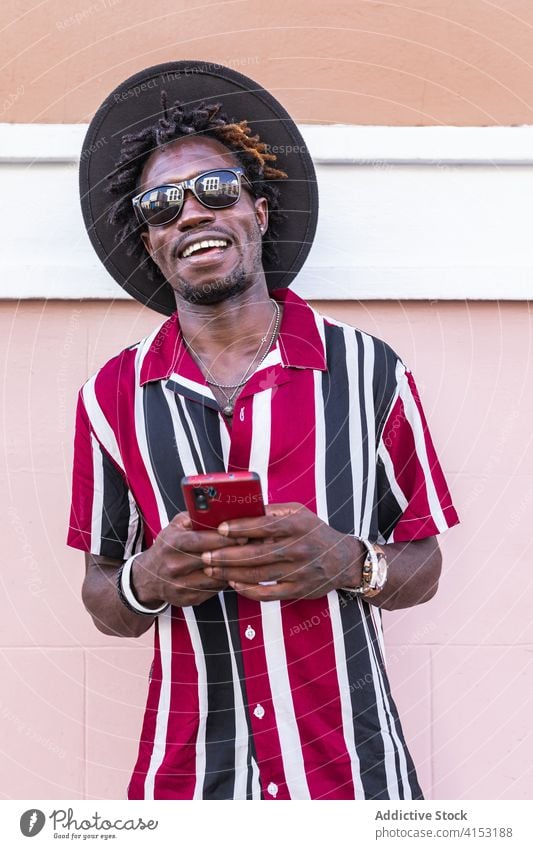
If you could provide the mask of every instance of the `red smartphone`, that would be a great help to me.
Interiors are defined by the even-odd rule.
[[[256,472],[235,472],[233,473],[217,473],[183,477],[181,484],[187,510],[190,516],[193,529],[198,530],[216,529],[220,523],[229,519],[258,517],[265,514],[260,478]]]

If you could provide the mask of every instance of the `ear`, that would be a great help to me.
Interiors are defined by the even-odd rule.
[[[255,200],[254,204],[258,225],[262,235],[264,235],[268,227],[268,202],[266,198],[260,197]]]
[[[150,228],[146,226],[146,229],[141,231],[140,235],[143,244],[147,253],[149,254],[156,265],[160,265],[157,260],[157,255],[152,244],[152,240],[150,237]]]
[[[149,228],[147,228],[140,232],[140,237],[146,250],[152,259],[154,259],[154,253],[151,241],[150,235]]]
[[[151,258],[154,263],[155,263],[159,269],[160,267],[158,260],[157,253],[154,248],[152,242],[150,232],[150,228],[147,226],[145,230],[141,231],[140,236],[143,243],[145,249]]]

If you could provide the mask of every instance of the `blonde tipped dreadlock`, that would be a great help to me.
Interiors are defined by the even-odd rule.
[[[284,171],[270,166],[267,162],[275,162],[277,158],[275,154],[268,152],[268,145],[260,140],[259,135],[251,135],[251,129],[245,119],[237,123],[232,123],[221,127],[217,129],[216,134],[219,139],[229,147],[240,149],[253,155],[259,163],[261,171],[266,179],[282,179],[288,176]]]
[[[165,282],[160,270],[145,251],[139,235],[140,226],[134,215],[131,200],[138,191],[142,171],[149,157],[157,150],[172,141],[187,136],[206,136],[218,140],[232,152],[245,170],[256,197],[265,197],[269,207],[268,226],[263,238],[263,261],[275,266],[279,261],[276,243],[279,235],[279,226],[286,216],[280,211],[279,194],[274,182],[288,177],[285,172],[275,167],[276,156],[268,150],[268,145],[252,132],[246,120],[237,122],[228,118],[219,102],[214,104],[202,102],[192,109],[179,101],[169,106],[166,92],[161,91],[161,116],[156,123],[134,134],[125,135],[122,140],[121,153],[114,172],[110,175],[108,190],[115,200],[109,208],[108,219],[110,223],[119,225],[115,240],[143,264],[151,281],[158,285]]]

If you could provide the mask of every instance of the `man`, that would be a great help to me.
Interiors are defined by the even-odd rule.
[[[89,127],[82,158],[82,208],[93,244],[114,278],[141,301],[171,316],[159,329],[106,364],[81,390],[78,409],[69,543],[87,552],[83,599],[98,628],[109,635],[138,636],[154,626],[155,654],[137,763],[128,790],[128,798],[185,799],[402,799],[423,798],[391,696],[383,661],[380,610],[407,607],[429,600],[436,591],[442,561],[434,535],[458,521],[427,428],[411,374],[387,345],[357,330],[323,318],[286,288],[305,259],[314,235],[317,209],[313,166],[298,131],[283,108],[265,90],[235,72],[189,61],[150,69],[125,82],[105,102]],[[265,518],[233,520],[213,531],[193,532],[179,488],[182,475],[244,469],[259,472],[267,505]],[[299,151],[281,167],[270,148]]]

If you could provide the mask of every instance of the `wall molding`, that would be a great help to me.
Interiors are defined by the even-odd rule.
[[[394,127],[301,125],[302,134],[317,166],[321,201],[319,230],[310,255],[293,288],[303,296],[315,299],[452,299],[517,300],[533,298],[533,241],[530,235],[530,199],[533,194],[533,127]],[[0,298],[88,298],[95,299],[128,298],[98,262],[86,235],[79,210],[77,176],[79,153],[87,125],[0,124],[0,169],[5,192],[12,202],[0,206],[0,223],[4,238]]]
[[[322,165],[417,164],[433,165],[441,164],[533,165],[533,126],[505,127],[410,126],[324,125],[301,124],[299,128],[315,162]],[[0,124],[0,163],[69,163],[78,162],[82,143],[88,124]]]

